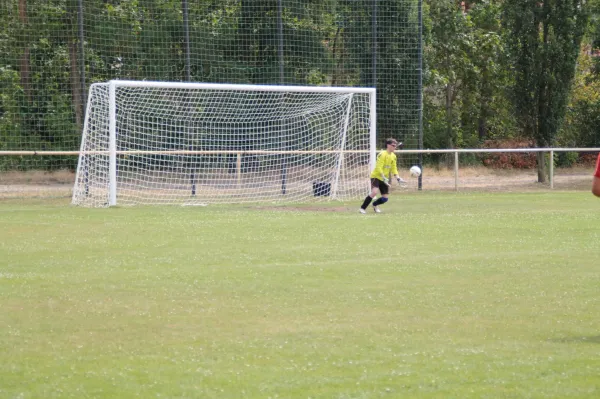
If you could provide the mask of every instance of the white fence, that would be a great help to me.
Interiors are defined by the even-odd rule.
[[[554,161],[554,154],[561,152],[583,152],[587,153],[594,152],[600,152],[600,148],[521,148],[517,149],[450,149],[428,150],[403,150],[402,153],[413,154],[454,154],[454,172],[455,190],[458,191],[460,183],[459,166],[459,154],[470,153],[540,153],[538,152],[549,153],[549,159]],[[554,162],[549,162],[549,174],[548,172],[550,189],[554,189]]]
[[[495,169],[483,166],[473,167],[465,162],[461,165],[460,158],[462,154],[525,153],[534,153],[543,152],[549,155],[548,159],[554,159],[556,154],[569,152],[590,154],[588,159],[600,152],[600,148],[522,148],[518,149],[446,149],[404,150],[398,151],[400,174],[408,180],[408,186],[404,190],[416,192],[421,189],[425,191],[528,191],[534,189],[544,189],[590,190],[594,166],[589,163],[584,167],[565,168],[555,169],[553,161],[548,163],[548,184],[537,184],[537,172],[536,168],[524,169]],[[71,196],[75,177],[74,171],[54,168],[48,172],[48,164],[53,157],[79,157],[80,151],[0,151],[0,198],[15,198],[34,197],[43,198]],[[426,164],[423,169],[423,176],[419,179],[408,178],[408,169],[419,154],[450,154],[450,162],[446,162],[444,167],[436,167]],[[237,175],[243,173],[240,164],[244,156],[251,155],[250,152],[236,151],[227,152],[219,151],[225,155],[235,155],[236,166],[232,172]],[[19,163],[2,162],[11,158],[28,159],[27,170],[13,166]],[[184,151],[189,155],[194,151]]]

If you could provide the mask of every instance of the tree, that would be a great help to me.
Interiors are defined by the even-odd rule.
[[[590,22],[588,32],[588,38],[591,46],[590,50],[594,55],[594,64],[595,62],[594,72],[598,75],[600,75],[600,0],[589,0],[588,7],[590,15]]]
[[[424,107],[425,143],[432,148],[476,147],[486,139],[502,137],[510,134],[514,125],[510,110],[510,103],[506,90],[511,80],[510,74],[507,70],[507,62],[504,30],[501,24],[500,0],[485,0],[466,2],[451,0],[426,0],[426,34],[425,59],[426,65]]]
[[[590,47],[589,43],[585,43],[582,48],[577,67],[577,72],[566,115],[564,124],[558,138],[560,146],[575,147],[595,147],[600,146],[600,75],[594,73],[593,62],[593,58],[590,54]]]
[[[335,78],[349,85],[376,86],[377,90],[378,129],[378,138],[382,140],[389,136],[415,142],[418,132],[418,115],[420,104],[418,93],[419,44],[418,37],[418,0],[379,0],[375,3],[371,0],[341,0],[339,4],[340,18],[343,29],[340,34],[341,44],[337,41],[336,59],[344,66],[336,71],[345,70],[345,79]],[[374,12],[376,12],[376,27],[373,26]],[[377,32],[374,45],[373,31]],[[376,63],[372,62],[376,54]]]
[[[429,16],[432,26],[426,50],[430,88],[428,92],[430,96],[429,107],[443,107],[443,112],[437,112],[438,116],[444,115],[442,139],[439,145],[448,148],[454,148],[457,143],[459,126],[457,124],[456,102],[462,100],[461,91],[468,92],[473,90],[473,85],[477,78],[477,70],[472,57],[475,44],[472,22],[463,12],[460,2],[453,0],[429,0]]]
[[[396,137],[401,140],[416,144],[419,131],[418,114],[421,106],[419,95],[419,44],[417,19],[418,15],[418,2],[413,0],[380,0],[378,4],[377,49],[377,63],[378,131],[381,132],[380,139],[384,139],[388,137]]]
[[[31,103],[31,82],[30,59],[29,61],[30,53],[29,42],[23,42],[22,53],[19,62],[19,68],[21,83],[27,99]],[[19,0],[18,3],[19,19],[24,29],[27,29],[29,22],[27,7],[27,0]]]
[[[533,140],[538,147],[546,147],[554,144],[557,133],[563,121],[574,76],[581,41],[587,25],[587,5],[585,0],[505,0],[504,9],[504,18],[510,32],[508,42],[510,48],[515,78],[514,93],[514,104],[518,113],[519,120],[525,135]],[[538,152],[538,182],[547,182],[547,173],[544,154]]]
[[[464,2],[466,7],[469,11],[468,16],[472,23],[474,43],[471,56],[477,72],[472,95],[469,101],[464,101],[462,122],[463,128],[478,133],[472,140],[482,142],[488,139],[509,135],[514,125],[510,110],[510,102],[507,95],[507,88],[510,84],[511,78],[506,55],[505,33],[501,23],[501,0],[481,0],[477,2]],[[472,112],[464,112],[470,108]]]
[[[595,147],[600,146],[600,31],[598,23],[600,22],[600,0],[592,0],[588,2],[590,18],[590,24],[582,43],[576,73],[564,124],[557,139],[561,146],[574,147]],[[567,153],[560,153],[558,161],[563,165],[568,166],[573,157],[569,158]]]
[[[83,123],[84,107],[82,93],[79,57],[79,51],[78,49],[79,39],[77,34],[78,20],[77,0],[67,0],[66,5],[66,11],[63,15],[63,23],[65,28],[63,32],[64,36],[64,40],[68,49],[69,61],[69,75],[73,106],[77,128],[80,132],[83,128]]]

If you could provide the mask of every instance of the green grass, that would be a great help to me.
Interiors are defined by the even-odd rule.
[[[384,207],[386,214],[358,215],[356,203],[285,207],[213,206],[199,208],[157,207],[86,209],[69,207],[65,201],[20,200],[0,201],[0,398],[464,398],[596,398],[600,396],[600,202],[587,193],[563,192],[519,194],[437,194],[395,195]]]

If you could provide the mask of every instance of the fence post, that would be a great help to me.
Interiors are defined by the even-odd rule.
[[[549,168],[549,172],[550,188],[553,189],[554,187],[554,152],[552,149],[550,152]]]
[[[241,156],[242,156],[241,152],[238,152],[237,154],[236,165],[237,185],[238,189],[241,185]]]
[[[455,184],[455,191],[458,191],[459,179],[458,175],[459,171],[459,156],[458,151],[455,151],[454,154],[454,164]]]
[[[377,88],[377,53],[378,49],[377,44],[377,0],[372,0],[372,17],[371,26],[372,30],[371,34],[372,44],[371,42],[372,48],[371,58],[372,68],[372,87]]]
[[[285,81],[284,68],[284,52],[283,45],[284,47],[283,28],[283,23],[282,19],[283,9],[282,0],[278,0],[277,18],[278,34],[278,51],[279,73],[279,83],[283,85]]]
[[[419,0],[417,5],[418,9],[418,83],[417,87],[418,93],[417,97],[418,105],[418,149],[423,151],[423,92],[422,88],[423,76],[423,32],[423,0]],[[423,172],[423,154],[419,152],[418,159],[419,166]],[[418,191],[422,190],[422,173],[418,178]]]
[[[79,59],[81,93],[82,109],[82,117],[85,121],[87,106],[87,94],[86,87],[85,68],[84,27],[84,15],[83,0],[78,0],[78,23]]]
[[[189,24],[189,11],[188,4],[187,0],[182,0],[183,25],[184,31],[185,58],[185,77],[186,81],[191,82],[191,60],[190,47]]]

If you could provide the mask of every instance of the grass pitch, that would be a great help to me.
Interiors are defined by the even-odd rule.
[[[201,208],[153,207],[102,209],[72,208],[65,201],[0,200],[0,398],[310,398],[596,398],[600,396],[600,201],[585,192],[537,193],[523,194],[397,194],[383,207],[385,214],[359,215],[357,203],[285,207],[211,206]]]

